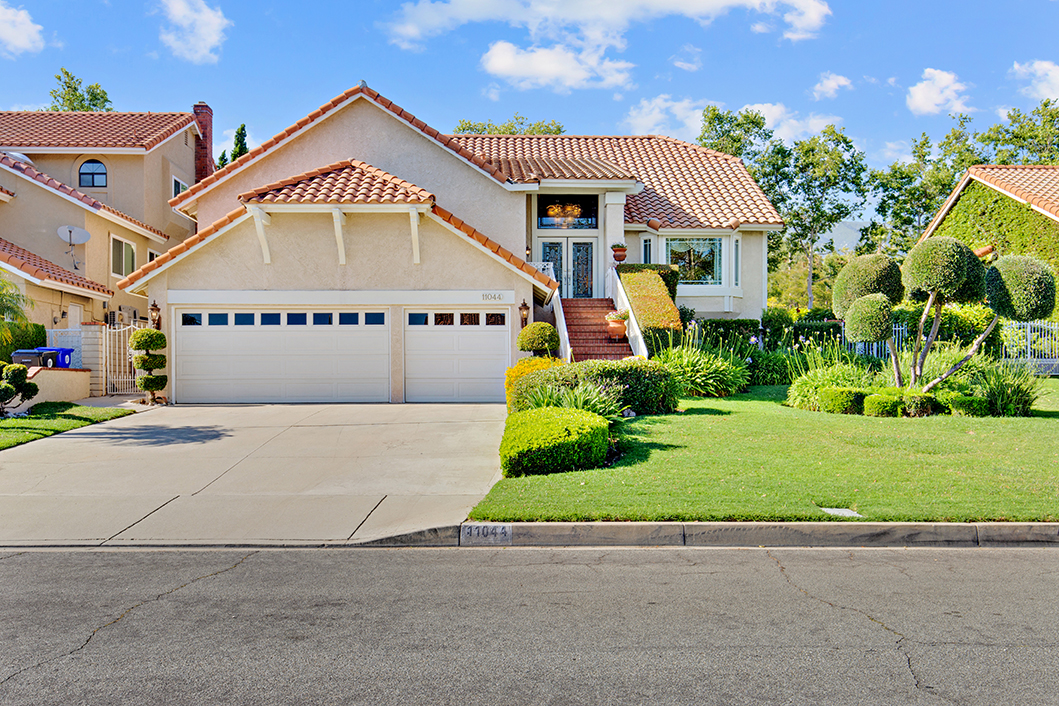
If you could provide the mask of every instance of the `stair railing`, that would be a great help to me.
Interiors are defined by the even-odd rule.
[[[553,309],[555,317],[555,325],[559,335],[560,343],[560,358],[565,361],[572,362],[572,354],[568,332],[559,292],[557,290],[552,297]]]
[[[607,272],[607,281],[608,287],[613,293],[613,299],[617,309],[626,309],[629,314],[626,324],[626,336],[634,355],[649,357],[647,346],[630,302],[619,277],[614,268],[609,268]]]

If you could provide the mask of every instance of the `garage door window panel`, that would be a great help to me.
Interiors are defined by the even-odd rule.
[[[381,312],[368,312],[364,314],[365,321],[365,325],[385,325],[385,313]]]
[[[313,326],[329,326],[333,325],[333,314],[329,312],[315,312],[313,315]]]
[[[261,313],[261,326],[279,326],[281,323],[281,314],[277,313]]]
[[[359,325],[359,312],[339,312],[339,326],[355,326]]]
[[[425,313],[410,312],[408,315],[408,324],[411,326],[424,326],[428,325],[429,315]]]
[[[209,313],[207,317],[208,325],[211,326],[228,326],[229,317],[228,313]]]
[[[453,313],[434,313],[434,326],[453,326],[455,322],[455,318]]]
[[[460,313],[460,326],[480,326],[480,314],[476,312],[472,313]]]
[[[181,313],[181,326],[202,326],[202,313]]]
[[[255,313],[234,313],[234,324],[237,326],[253,326],[255,323]]]

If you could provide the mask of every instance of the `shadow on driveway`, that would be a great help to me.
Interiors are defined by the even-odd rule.
[[[187,444],[202,444],[227,438],[233,435],[231,429],[218,426],[144,427],[117,428],[98,425],[93,427],[85,428],[77,436],[116,445],[154,447]]]

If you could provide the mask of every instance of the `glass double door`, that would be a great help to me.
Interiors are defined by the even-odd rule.
[[[595,277],[595,258],[596,238],[572,237],[543,237],[539,239],[540,261],[552,262],[556,279],[560,284],[559,294],[563,298],[590,298],[594,297]]]

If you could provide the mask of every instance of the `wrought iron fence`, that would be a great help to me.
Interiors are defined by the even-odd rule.
[[[139,392],[135,384],[135,371],[133,363],[134,352],[129,348],[129,340],[133,332],[138,329],[145,328],[148,324],[135,322],[127,326],[107,327],[104,332],[103,341],[103,351],[106,386],[106,394],[135,394]]]

